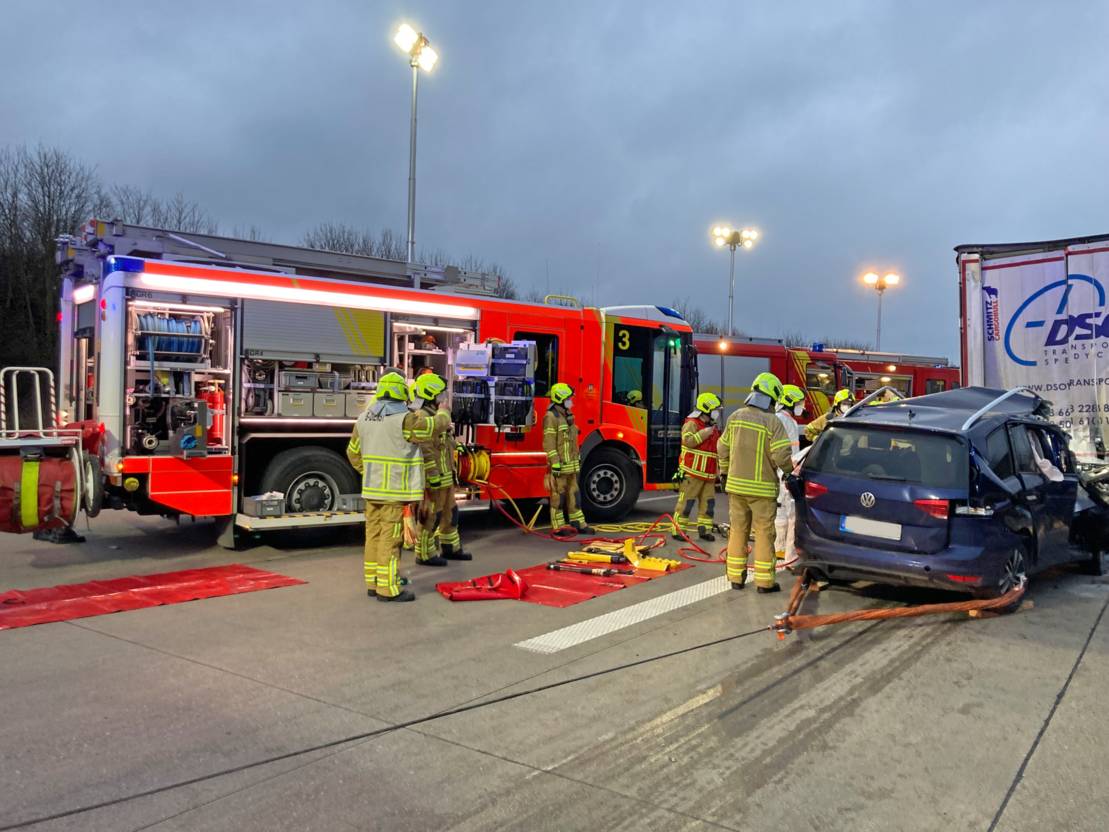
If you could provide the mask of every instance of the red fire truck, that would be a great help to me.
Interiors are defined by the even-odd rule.
[[[701,390],[717,393],[724,402],[726,413],[738,406],[749,391],[751,381],[760,372],[773,372],[786,384],[794,384],[806,391],[806,421],[826,412],[835,391],[848,387],[858,400],[884,386],[891,386],[908,396],[937,392],[959,386],[959,369],[949,364],[946,358],[823,348],[819,343],[809,348],[791,348],[781,339],[726,337],[697,334],[695,344],[698,352]]]
[[[670,487],[677,467],[681,423],[696,389],[697,357],[690,328],[677,312],[660,306],[590,307],[525,303],[460,292],[459,281],[422,273],[424,288],[413,288],[403,264],[301,249],[93,222],[82,238],[63,241],[58,422],[85,427],[86,443],[103,472],[103,506],[146,513],[223,517],[222,543],[233,543],[234,529],[269,530],[361,522],[357,477],[343,456],[353,421],[366,405],[381,374],[395,367],[411,378],[427,367],[448,379],[460,439],[470,448],[468,482],[458,495],[463,508],[497,498],[541,498],[546,462],[539,423],[546,409],[550,386],[562,380],[574,387],[583,463],[581,482],[586,513],[597,519],[619,518],[633,506],[641,491]]]

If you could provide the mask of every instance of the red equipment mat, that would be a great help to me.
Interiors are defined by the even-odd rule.
[[[662,577],[677,571],[691,568],[693,564],[676,562],[669,572],[638,569],[629,569],[625,572],[608,576],[600,576],[548,570],[546,563],[519,570],[515,573],[525,582],[526,588],[518,600],[548,606],[563,608],[631,586]],[[495,579],[498,575],[490,575],[468,581],[438,583],[435,588],[450,601],[452,592],[476,586],[482,587]],[[587,566],[604,568],[603,564],[591,563]],[[508,595],[499,595],[490,597],[508,598],[513,597]],[[457,600],[477,600],[474,598],[460,598]]]
[[[11,590],[0,594],[0,630],[100,615],[110,613],[301,584],[305,581],[239,564],[196,569],[26,590]]]

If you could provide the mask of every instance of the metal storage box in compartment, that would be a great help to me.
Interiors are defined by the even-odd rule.
[[[279,412],[281,416],[294,417],[313,417],[313,392],[280,392],[279,397]]]
[[[345,417],[345,395],[341,393],[322,393],[318,392],[314,394],[314,416],[322,418],[341,418]]]
[[[336,511],[342,511],[359,512],[364,511],[365,505],[365,501],[360,495],[352,494],[342,494],[338,496],[336,503]]]
[[[255,496],[244,497],[243,504],[243,513],[255,517],[267,517],[282,516],[284,512],[284,500],[280,498]]]
[[[373,401],[374,393],[366,391],[348,391],[346,394],[346,414],[347,418],[358,418],[365,409]]]
[[[284,389],[293,390],[304,390],[313,391],[318,388],[319,374],[314,372],[281,371],[280,376],[280,387]]]

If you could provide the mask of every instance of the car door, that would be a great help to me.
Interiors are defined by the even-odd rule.
[[[1038,550],[1038,564],[1043,567],[1069,560],[1069,530],[1077,489],[1076,476],[1063,473],[1062,480],[1055,482],[1045,474],[1039,460],[1051,461],[1055,452],[1046,439],[1040,427],[1022,424],[1012,424],[1009,428],[1017,473],[1023,485],[1021,498],[1035,519]]]
[[[1047,513],[1052,525],[1049,535],[1053,552],[1052,562],[1059,563],[1073,559],[1074,553],[1070,546],[1070,533],[1079,485],[1077,472],[1071,463],[1065,438],[1061,432],[1050,427],[1026,425],[1036,463],[1044,477],[1045,501],[1048,509]]]

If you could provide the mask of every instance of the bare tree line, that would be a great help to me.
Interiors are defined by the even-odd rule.
[[[302,245],[309,248],[402,261],[407,257],[406,242],[401,235],[387,228],[376,233],[344,223],[324,222],[309,230],[302,239]],[[419,252],[416,259],[420,264],[437,267],[454,266],[462,270],[492,275],[498,279],[497,296],[512,299],[518,296],[516,283],[505,274],[501,266],[471,255],[460,259],[451,257],[440,249]]]
[[[0,148],[0,321],[0,366],[15,364],[53,366],[56,353],[56,317],[59,295],[54,243],[59,236],[75,233],[91,217],[102,217],[196,233],[215,233],[219,225],[208,212],[179,192],[168,201],[131,185],[104,185],[93,167],[85,164],[59,149],[40,145],[34,148],[20,146]]]

